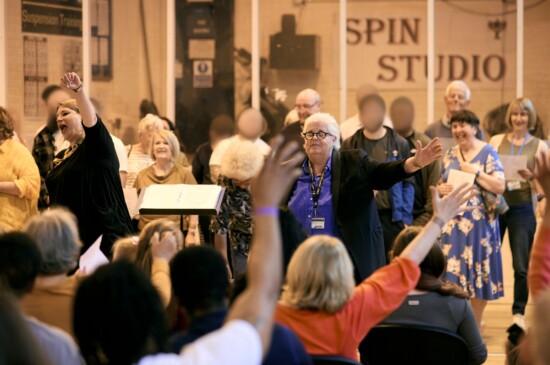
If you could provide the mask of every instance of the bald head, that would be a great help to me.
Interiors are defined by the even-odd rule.
[[[237,126],[239,134],[242,137],[248,140],[255,140],[261,136],[265,131],[266,123],[260,111],[257,110],[257,109],[249,108],[242,112],[237,122]]]
[[[296,98],[295,104],[295,108],[298,114],[301,123],[303,124],[308,117],[315,113],[320,112],[321,108],[320,107],[321,101],[319,93],[317,91],[308,88],[303,90],[299,92]]]
[[[377,88],[370,84],[366,83],[359,86],[356,91],[356,104],[358,107],[361,101],[361,100],[370,95],[375,95],[379,94]]]

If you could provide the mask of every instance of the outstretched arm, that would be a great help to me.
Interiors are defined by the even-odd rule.
[[[404,166],[405,171],[410,174],[415,172],[424,167],[430,164],[439,158],[443,157],[443,150],[442,146],[439,142],[439,138],[433,138],[428,145],[423,148],[421,142],[417,140],[416,144],[417,150],[416,154],[405,161]]]
[[[296,167],[304,157],[303,153],[299,152],[297,143],[291,142],[282,148],[282,137],[277,137],[272,145],[272,153],[266,160],[262,171],[251,187],[255,207],[254,222],[254,232],[248,264],[248,287],[237,299],[228,315],[227,321],[238,319],[245,320],[255,327],[260,335],[264,352],[268,349],[271,338],[273,319],[273,313],[279,293],[282,280],[282,247],[278,216],[278,207],[300,173],[300,169]]]
[[[86,93],[82,87],[82,82],[78,75],[73,72],[69,72],[64,75],[61,79],[63,86],[69,89],[73,90],[75,99],[80,110],[80,114],[82,118],[84,126],[90,128],[94,126],[97,122],[97,118],[95,108]]]

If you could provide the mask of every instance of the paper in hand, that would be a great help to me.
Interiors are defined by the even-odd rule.
[[[527,169],[527,156],[523,155],[517,156],[505,155],[501,155],[500,157],[504,172],[506,181],[520,181],[525,182],[525,180],[518,172],[518,170]]]
[[[473,185],[475,181],[475,174],[470,173],[455,169],[451,169],[447,179],[447,183],[453,185],[453,190],[465,183],[469,186]],[[461,207],[466,206],[467,202],[465,202]]]
[[[109,263],[109,261],[100,249],[100,245],[102,240],[102,235],[100,235],[96,241],[87,249],[85,253],[81,255],[79,263],[80,270],[84,272],[87,276],[91,274],[99,267]]]

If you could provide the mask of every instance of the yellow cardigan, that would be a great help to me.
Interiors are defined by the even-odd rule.
[[[0,182],[14,182],[20,192],[19,196],[15,196],[7,193],[0,193],[0,228],[6,231],[15,230],[21,230],[30,216],[38,213],[37,208],[37,202],[40,190],[40,177],[38,168],[31,154],[26,147],[12,139],[9,139],[0,144]]]

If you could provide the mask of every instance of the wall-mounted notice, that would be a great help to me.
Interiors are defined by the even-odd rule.
[[[21,13],[22,23],[22,32],[41,33],[80,37],[82,36],[82,4],[81,0],[37,0],[27,1],[23,0]]]
[[[34,37],[24,36],[23,42],[24,46],[24,114],[28,117],[40,117],[44,115],[43,104],[40,97],[41,92],[48,82],[48,56],[47,39],[44,37]]]
[[[213,88],[213,64],[212,60],[197,60],[193,62],[193,88]]]

